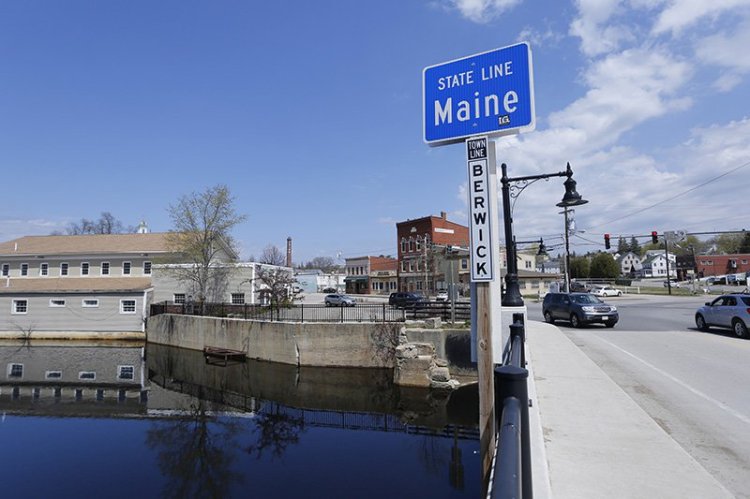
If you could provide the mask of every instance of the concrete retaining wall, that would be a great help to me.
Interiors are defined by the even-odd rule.
[[[368,323],[356,324],[333,324],[261,322],[237,319],[200,317],[165,314],[149,317],[147,328],[147,338],[149,342],[197,350],[202,350],[206,346],[226,348],[245,352],[248,358],[294,365],[329,367],[364,367],[393,368],[395,364],[393,352],[397,346],[401,325]]]
[[[245,352],[248,358],[259,360],[304,366],[335,367],[396,368],[396,347],[407,342],[422,342],[434,345],[436,358],[441,360],[454,372],[471,375],[477,372],[470,362],[470,339],[468,330],[456,330],[404,327],[404,323],[295,323],[265,322],[235,319],[202,317],[162,314],[148,318],[147,331],[147,342],[197,350],[202,350],[206,346],[226,348]]]

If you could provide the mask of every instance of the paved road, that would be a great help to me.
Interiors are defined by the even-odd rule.
[[[702,466],[737,497],[750,498],[750,376],[750,341],[717,331],[706,333],[695,330],[693,319],[695,309],[709,298],[703,297],[651,297],[643,296],[606,300],[617,305],[622,319],[613,330],[594,326],[576,330],[560,322],[560,329],[637,403]],[[541,304],[528,303],[529,319],[541,320]]]

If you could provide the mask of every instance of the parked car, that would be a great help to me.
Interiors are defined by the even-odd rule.
[[[589,287],[584,283],[574,281],[570,281],[570,291],[573,292],[587,292],[589,291]]]
[[[412,306],[416,304],[421,303],[427,302],[427,299],[422,295],[417,293],[407,292],[395,292],[390,294],[389,299],[389,305],[397,307],[403,307]]]
[[[349,306],[353,307],[356,303],[354,299],[347,295],[343,294],[329,294],[325,297],[324,302],[326,306]]]
[[[667,280],[663,281],[663,287],[669,287],[669,283],[670,285],[671,283],[671,287],[680,288],[680,283],[674,280],[665,281]]]
[[[610,286],[594,286],[591,291],[592,294],[603,297],[610,296],[622,296],[623,292],[620,290]]]
[[[711,302],[707,302],[695,312],[695,320],[697,328],[706,332],[711,327],[730,328],[737,337],[748,337],[748,324],[750,324],[750,294],[740,293],[734,293],[732,294],[722,295]]]
[[[577,328],[587,324],[600,323],[611,329],[619,321],[619,315],[615,306],[608,305],[596,296],[589,293],[575,293],[547,293],[544,299],[542,310],[545,321],[552,324],[557,320],[569,321],[572,326]]]
[[[323,293],[333,294],[337,293],[337,289],[332,287],[327,287],[322,290]]]
[[[445,290],[439,290],[435,296],[435,300],[439,302],[446,301],[448,300],[448,292]]]

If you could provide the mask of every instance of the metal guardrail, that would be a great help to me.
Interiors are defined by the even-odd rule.
[[[529,499],[533,498],[529,425],[528,371],[525,367],[526,363],[524,348],[525,340],[525,327],[522,314],[514,314],[513,323],[510,327],[510,337],[503,353],[503,365],[494,368],[495,399],[495,412],[497,420],[497,440],[495,461],[488,496],[494,499],[503,499],[518,498]]]

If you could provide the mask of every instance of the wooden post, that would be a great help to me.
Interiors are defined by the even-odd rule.
[[[477,359],[479,403],[480,456],[483,490],[485,494],[489,481],[492,460],[495,448],[494,374],[492,347],[492,315],[490,282],[477,282],[476,286],[477,324]]]

